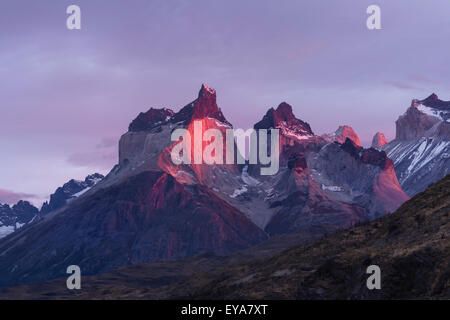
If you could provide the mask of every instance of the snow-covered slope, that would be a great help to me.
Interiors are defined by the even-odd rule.
[[[395,140],[381,148],[387,152],[388,157],[394,161],[395,170],[399,181],[402,187],[407,194],[412,196],[426,189],[427,186],[439,180],[450,173],[450,141],[439,137],[424,137],[408,141],[403,141]]]
[[[381,147],[394,162],[396,174],[402,187],[410,197],[424,190],[431,184],[445,177],[450,171],[450,102],[443,101],[438,99],[437,95],[433,94],[423,100],[414,99],[410,106],[404,114],[400,116],[396,122],[396,139]]]

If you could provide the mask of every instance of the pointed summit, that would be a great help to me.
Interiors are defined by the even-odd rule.
[[[199,92],[197,100],[193,102],[193,110],[192,119],[200,119],[208,117],[215,118],[222,122],[227,122],[223,115],[221,111],[217,105],[216,98],[216,90],[210,87],[203,83]]]
[[[263,129],[276,128],[281,129],[281,133],[286,136],[290,136],[300,138],[300,139],[307,136],[312,136],[314,135],[309,124],[299,119],[297,119],[293,113],[291,106],[285,102],[282,102],[276,109],[270,108],[264,116],[263,119],[254,125],[254,129]]]
[[[372,145],[371,143],[372,148],[378,149],[379,148],[384,145],[388,143],[388,141],[383,133],[379,132],[377,132],[374,136],[372,140]]]
[[[275,111],[276,118],[279,120],[286,121],[293,120],[291,119],[296,119],[293,113],[292,108],[290,105],[285,102],[282,102],[277,108]]]
[[[347,125],[342,125],[344,126],[339,126],[339,127],[335,132],[327,134],[325,134],[321,137],[323,138],[329,142],[337,142],[341,144],[345,143],[347,138],[349,139],[358,146],[361,147],[361,144],[358,136],[355,131],[351,127]]]
[[[215,97],[216,96],[216,92],[215,89],[212,88],[203,83],[199,92],[199,96],[197,97],[201,98],[201,97],[210,95]]]
[[[439,100],[438,96],[434,93],[431,94],[431,95],[424,100],[422,101],[428,101],[432,102],[430,101],[435,101]]]
[[[216,90],[210,87],[205,84],[202,84],[198,96],[198,98],[184,107],[177,113],[173,117],[171,120],[172,123],[178,123],[182,122],[185,124],[189,124],[192,120],[197,119],[210,118],[214,118],[227,125],[232,126],[226,119],[217,104],[216,99]]]

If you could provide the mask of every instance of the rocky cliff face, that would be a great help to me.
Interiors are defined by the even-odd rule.
[[[379,132],[377,132],[374,136],[372,140],[372,142],[371,147],[377,149],[381,148],[383,146],[388,143],[388,141],[383,133]]]
[[[427,98],[423,100],[414,99],[407,110],[396,122],[396,140],[411,140],[423,137],[435,137],[440,136],[448,138],[450,137],[450,102],[441,101],[434,93]]]
[[[341,144],[345,142],[347,138],[349,139],[358,146],[361,146],[361,144],[358,136],[354,130],[350,126],[346,125],[342,126],[339,126],[339,127],[335,132],[328,134],[323,135],[322,137],[329,142],[336,142],[341,143]]]
[[[94,173],[94,174],[87,176],[84,181],[72,179],[66,183],[61,187],[57,188],[55,192],[50,196],[50,201],[44,203],[41,209],[40,213],[43,215],[47,214],[52,211],[60,208],[67,204],[67,202],[76,198],[80,196],[94,186],[104,178],[104,176],[98,173]]]
[[[4,205],[0,204],[0,238],[6,237],[8,235],[12,233],[35,219],[39,217],[39,210],[27,201],[20,201],[11,207],[5,203]]]
[[[396,139],[381,147],[394,162],[395,166],[395,170],[402,187],[411,197],[421,191],[425,190],[427,186],[441,179],[450,172],[450,102],[441,101],[434,93],[427,98],[423,100],[414,99],[405,113],[396,122]]]

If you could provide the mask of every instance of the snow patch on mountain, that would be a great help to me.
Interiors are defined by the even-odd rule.
[[[8,226],[0,225],[0,239],[5,237],[10,234],[14,232],[15,230],[14,226]]]
[[[397,177],[403,189],[411,196],[425,189],[430,184],[440,179],[450,172],[450,163],[448,155],[450,152],[450,141],[440,137],[423,137],[410,141],[394,141],[382,147],[382,150],[386,151],[388,157],[393,160]]]
[[[450,117],[449,119],[445,119],[442,117],[443,113],[442,111],[437,109],[426,106],[422,104],[419,104],[416,108],[420,111],[425,114],[439,118],[442,121],[450,123]]]
[[[255,178],[251,177],[248,173],[248,165],[246,165],[243,169],[241,174],[241,178],[244,183],[251,186],[255,186],[260,184],[260,182]]]
[[[343,188],[339,186],[331,186],[333,185],[328,186],[323,184],[321,186],[322,190],[332,191],[334,192],[338,192],[343,191]]]
[[[231,198],[235,198],[247,192],[248,190],[246,185],[242,186],[241,188],[237,189],[234,190],[233,194],[230,195]]]

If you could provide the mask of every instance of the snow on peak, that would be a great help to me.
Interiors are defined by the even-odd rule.
[[[213,95],[217,94],[216,93],[215,89],[214,89],[210,87],[205,84],[202,84],[202,86],[201,91],[205,91]]]
[[[448,113],[446,113],[442,111],[441,110],[426,106],[427,105],[421,104],[419,104],[415,106],[419,111],[427,115],[433,116],[439,118],[441,121],[448,122],[450,123],[450,112]]]

